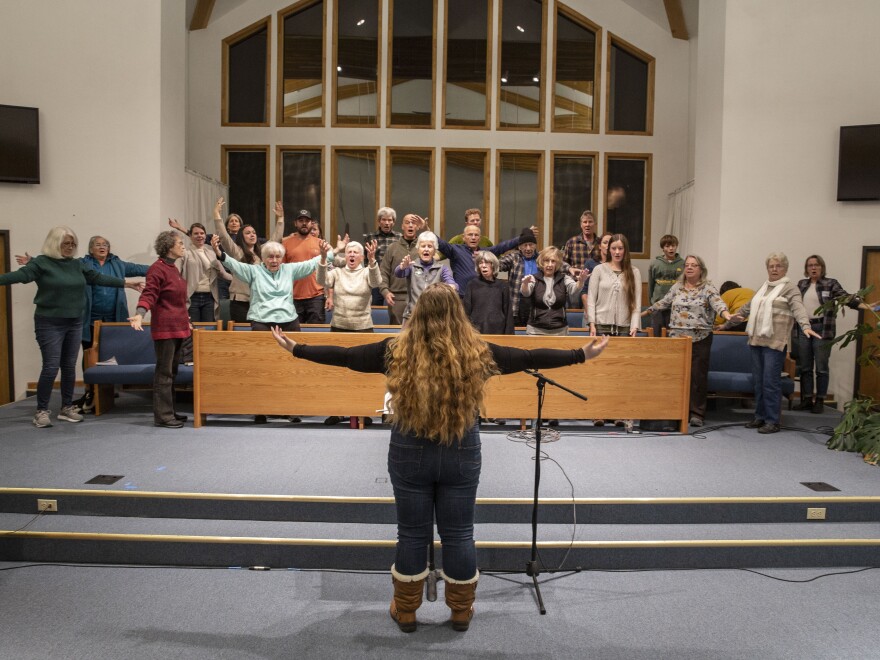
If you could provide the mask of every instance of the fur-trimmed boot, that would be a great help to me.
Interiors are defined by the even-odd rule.
[[[394,592],[390,607],[390,615],[397,623],[401,631],[409,633],[417,629],[416,611],[422,603],[424,583],[428,575],[427,567],[423,572],[416,575],[403,575],[398,572],[393,564],[391,570]]]
[[[452,610],[451,620],[453,629],[457,631],[467,631],[474,612],[473,605],[475,598],[475,593],[479,577],[479,570],[472,579],[462,581],[450,578],[444,573],[440,572],[445,582],[445,596],[446,604]]]

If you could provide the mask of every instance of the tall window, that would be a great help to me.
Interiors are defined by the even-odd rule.
[[[583,132],[598,132],[599,100],[597,93],[599,72],[598,44],[600,40],[601,28],[579,14],[557,2],[556,6],[553,104],[552,129],[556,131]]]
[[[388,125],[403,127],[433,127],[435,50],[434,42],[435,9],[434,0],[390,0],[391,26],[389,58],[390,72],[388,78]]]
[[[446,0],[446,42],[444,50],[445,64],[443,104],[443,128],[488,128],[489,104],[488,89],[489,85],[490,33],[491,0]]]
[[[323,124],[323,93],[324,29],[325,21],[323,0],[303,0],[278,13],[279,50],[278,73],[278,125],[307,126]]]
[[[489,163],[489,149],[469,149],[467,150],[444,150],[442,176],[443,202],[440,221],[429,223],[434,230],[444,237],[460,233],[464,223],[464,211],[470,208],[480,208],[485,219],[488,211]]]
[[[652,154],[605,153],[605,180],[607,188],[605,199],[605,231],[624,234],[627,238],[633,258],[649,258],[650,256],[652,168]]]
[[[498,219],[495,225],[495,240],[499,242],[518,236],[524,228],[534,225],[541,226],[543,203],[543,151],[498,151],[497,191]]]
[[[596,212],[598,167],[595,166],[597,153],[551,152],[551,163],[552,197],[551,202],[552,212],[550,228],[551,243],[561,248],[569,238],[581,232],[580,223],[581,214],[586,210],[594,210],[594,217],[598,219],[600,214]]]
[[[333,73],[334,87],[334,125],[378,126],[378,82],[380,18],[379,0],[346,0],[334,3],[336,19],[334,24],[335,42],[334,54],[335,66]]]
[[[320,223],[322,219],[322,194],[323,152],[320,147],[305,147],[279,146],[277,159],[278,175],[276,180],[279,182],[280,192],[278,196],[285,208],[285,236],[295,231],[294,223],[297,212],[304,209],[309,211],[313,218]]]
[[[501,18],[500,69],[497,74],[500,92],[498,107],[498,128],[523,130],[528,129],[537,130],[543,128],[544,61],[545,5],[543,0],[500,0],[502,4],[499,14]]]
[[[609,34],[608,61],[608,110],[606,118],[606,129],[608,133],[640,134],[653,135],[654,75],[655,58],[613,35]]]
[[[423,217],[430,216],[433,205],[433,175],[434,151],[429,149],[407,148],[390,148],[387,153],[386,199],[388,204],[397,211],[399,221],[407,213],[415,213]]]
[[[222,121],[223,125],[245,125],[268,126],[269,91],[269,59],[268,34],[270,18],[266,18],[223,40],[223,62]]]
[[[347,228],[351,237],[357,239],[375,229],[375,214],[378,207],[378,148],[338,148],[333,150],[333,182],[332,213],[330,235],[335,240],[336,235],[342,235]]]
[[[226,208],[229,213],[238,213],[245,223],[253,225],[261,236],[269,236],[268,211],[268,163],[269,147],[252,145],[243,146],[223,145],[222,150],[223,167],[221,180],[229,186],[229,197]]]

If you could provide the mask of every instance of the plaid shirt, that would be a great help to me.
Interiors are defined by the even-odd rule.
[[[833,299],[843,295],[848,295],[847,293],[836,279],[822,277],[816,283],[816,292],[821,304],[826,303]],[[828,340],[833,339],[836,334],[836,318],[833,311],[829,311],[824,314],[823,319],[822,340]],[[810,286],[810,279],[803,279],[798,282],[798,288],[803,296]],[[857,295],[850,302],[847,306],[853,309],[857,309],[862,301]],[[813,317],[815,310],[807,309],[808,316]]]
[[[373,240],[377,240],[377,248],[375,257],[377,262],[381,263],[383,257],[388,247],[392,244],[396,242],[402,237],[401,233],[394,231],[388,234],[383,233],[377,230],[376,232],[372,232],[364,235],[364,239],[365,243]]]
[[[570,238],[566,243],[563,250],[563,257],[564,261],[574,268],[582,269],[589,256],[597,240],[594,238],[593,242],[589,243],[585,240],[582,233]]]

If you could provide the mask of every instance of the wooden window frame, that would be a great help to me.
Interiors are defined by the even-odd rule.
[[[645,183],[643,217],[643,233],[644,243],[642,252],[631,252],[631,259],[650,259],[651,241],[653,158],[653,153],[647,153],[605,152],[604,155],[603,174],[605,186],[603,191],[602,216],[603,231],[608,231],[607,218],[607,189],[609,184],[608,173],[609,159],[622,160],[642,160],[646,162],[645,173]]]
[[[426,214],[429,219],[434,207],[435,191],[435,183],[436,149],[432,147],[402,147],[388,146],[385,150],[385,170],[386,174],[385,181],[385,203],[392,206],[392,186],[393,182],[392,171],[392,157],[393,153],[407,152],[430,153],[429,178],[429,198],[426,207],[422,212]],[[404,214],[410,212],[402,209],[395,209],[398,214],[398,219],[402,220]]]
[[[276,15],[277,52],[276,59],[276,118],[275,127],[297,127],[323,126],[326,114],[327,73],[326,60],[326,43],[322,47],[322,69],[321,82],[322,86],[320,103],[321,111],[320,118],[307,118],[294,122],[286,122],[284,111],[284,49],[285,45],[284,32],[284,22],[287,17],[305,10],[319,3],[322,5],[322,23],[323,37],[326,42],[327,28],[327,2],[323,0],[301,0],[278,11]]]
[[[436,125],[436,104],[437,86],[435,77],[437,69],[437,40],[438,18],[438,0],[433,0],[433,30],[432,43],[431,116],[431,121],[428,125],[396,124],[392,123],[392,85],[393,51],[394,37],[393,33],[394,21],[394,6],[395,0],[388,0],[389,9],[388,28],[386,40],[387,45],[386,88],[386,107],[385,126],[389,128],[410,129],[434,129]],[[408,0],[398,0],[404,3]]]
[[[379,128],[382,118],[380,91],[383,82],[381,78],[382,72],[381,60],[384,45],[383,36],[383,0],[375,0],[377,7],[377,46],[376,63],[377,79],[375,87],[376,104],[375,113],[376,119],[374,123],[351,123],[338,121],[338,50],[339,40],[338,15],[340,0],[335,0],[333,4],[332,63],[330,74],[331,88],[331,127],[362,128]],[[332,221],[335,222],[335,214]]]
[[[265,17],[229,36],[223,39],[221,47],[222,72],[221,85],[221,126],[264,127],[270,126],[271,114],[270,90],[271,84],[271,15]],[[229,99],[229,51],[231,47],[260,31],[265,28],[267,37],[267,41],[265,57],[265,91],[264,104],[266,115],[265,121],[257,123],[249,122],[232,122],[228,121]]]
[[[561,133],[598,134],[600,129],[601,93],[602,87],[601,74],[602,68],[601,64],[603,28],[578,12],[557,0],[554,1],[553,44],[552,89],[549,95],[551,99],[549,123],[551,132]],[[560,14],[584,28],[595,33],[596,42],[594,62],[594,76],[592,118],[592,128],[588,130],[570,129],[558,129],[554,127],[556,97],[557,73],[557,60],[558,18]]]
[[[327,236],[335,238],[339,233],[337,218],[338,212],[338,155],[342,152],[372,152],[375,156],[376,169],[374,189],[377,205],[380,201],[379,173],[381,165],[380,158],[381,147],[377,146],[332,146],[331,151],[331,182],[330,197],[331,201],[330,218],[330,232]],[[375,215],[368,224],[375,222]],[[374,215],[379,206],[373,209]],[[326,198],[327,192],[323,190],[323,194]]]
[[[322,197],[326,199],[324,181],[326,148],[322,145],[294,145],[286,144],[284,145],[276,145],[275,152],[275,172],[276,194],[275,199],[284,202],[283,195],[284,188],[283,181],[283,157],[285,152],[314,152],[320,154],[321,185]],[[319,212],[321,220],[321,225],[325,224],[326,215],[321,207]],[[292,209],[285,209],[285,211],[297,212]],[[335,246],[335,241],[330,243]],[[329,235],[325,231],[325,236]],[[323,198],[321,203],[323,206]],[[274,225],[274,217],[272,221]]]
[[[223,144],[221,147],[221,182],[229,186],[228,167],[228,154],[231,152],[261,152],[265,154],[266,158],[265,180],[266,180],[264,193],[266,205],[266,215],[263,220],[264,236],[271,236],[271,229],[269,218],[272,212],[272,206],[269,199],[270,185],[270,162],[271,158],[270,149],[270,145],[233,145]]]
[[[433,231],[439,236],[446,236],[447,229],[446,224],[447,213],[446,204],[446,179],[447,161],[449,153],[478,153],[485,154],[483,190],[483,201],[481,208],[483,220],[486,221],[489,213],[490,193],[491,153],[491,148],[441,148],[441,175],[440,220],[434,226]],[[483,229],[484,235],[487,235],[485,225]],[[464,226],[464,221],[462,217],[460,225]],[[460,212],[466,210],[461,208]]]
[[[549,155],[549,183],[550,195],[549,204],[550,214],[548,226],[548,237],[552,244],[556,219],[553,213],[556,192],[554,184],[556,159],[558,156],[565,157],[591,158],[593,163],[591,177],[591,204],[589,208],[596,218],[596,209],[598,201],[599,183],[599,152],[595,151],[550,150]],[[602,231],[597,222],[596,235],[601,235]],[[562,249],[565,245],[556,247]]]
[[[512,126],[502,126],[501,117],[502,92],[501,81],[503,7],[504,0],[498,0],[499,5],[498,20],[496,32],[498,55],[498,69],[494,78],[496,116],[495,127],[497,131],[540,132],[545,132],[548,70],[547,53],[548,11],[550,3],[546,0],[539,0],[541,4],[542,23],[541,28],[541,54],[539,92],[539,97],[537,103],[539,119],[538,125],[534,127]]]
[[[440,83],[442,91],[441,128],[447,130],[489,130],[491,119],[492,74],[494,66],[493,57],[493,45],[495,26],[493,0],[481,0],[487,2],[487,24],[486,45],[487,49],[485,91],[485,120],[483,125],[448,125],[446,120],[447,96],[446,92],[448,68],[448,13],[449,7],[448,3],[444,3],[444,44],[443,75]]]
[[[656,61],[654,57],[619,37],[609,31],[607,34],[605,54],[606,66],[606,79],[605,88],[607,107],[605,115],[605,133],[609,135],[632,135],[653,136],[654,124],[655,84],[655,67]],[[622,131],[610,129],[611,117],[610,110],[612,106],[611,99],[611,82],[612,74],[611,70],[612,50],[615,46],[622,49],[632,56],[644,62],[648,67],[648,88],[646,92],[646,131]]]

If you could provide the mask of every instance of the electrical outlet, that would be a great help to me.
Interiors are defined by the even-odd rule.
[[[826,508],[807,508],[807,520],[826,520]]]
[[[38,512],[58,512],[58,507],[57,500],[51,499],[37,499],[37,506]]]

